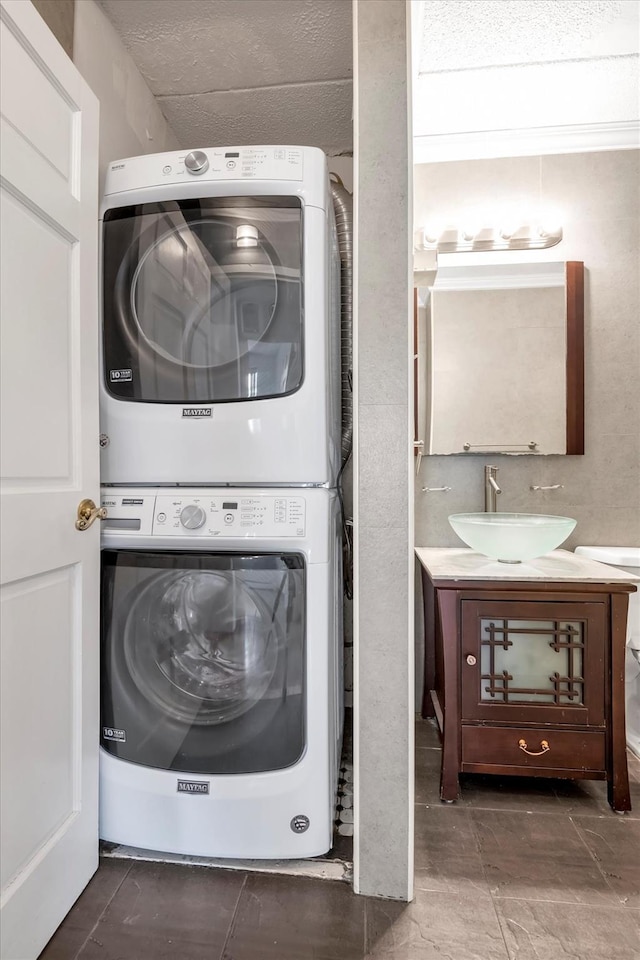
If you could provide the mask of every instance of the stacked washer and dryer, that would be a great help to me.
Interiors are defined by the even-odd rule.
[[[132,158],[110,164],[103,203],[103,373],[101,389],[102,502],[109,512],[103,526],[100,835],[105,840],[151,850],[212,857],[280,858],[317,856],[330,848],[342,729],[342,525],[336,484],[341,463],[339,256],[326,157],[317,148],[267,147],[224,148]]]

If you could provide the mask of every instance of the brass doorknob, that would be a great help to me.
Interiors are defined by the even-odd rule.
[[[90,497],[82,500],[78,506],[77,513],[77,519],[75,525],[77,530],[83,531],[89,528],[96,519],[104,520],[107,516],[107,510],[103,507],[97,507],[94,501]]]

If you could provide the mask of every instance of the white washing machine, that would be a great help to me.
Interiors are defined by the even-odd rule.
[[[149,155],[110,163],[102,208],[103,320],[101,398],[102,480],[109,484],[334,484],[340,461],[340,264],[326,158],[320,150],[306,147],[246,146]]]
[[[298,858],[322,854],[331,847],[342,729],[341,582],[340,528],[336,495],[327,489],[179,489],[107,488],[101,498],[109,513],[103,529],[100,802],[100,835],[103,840],[156,851],[224,858]]]

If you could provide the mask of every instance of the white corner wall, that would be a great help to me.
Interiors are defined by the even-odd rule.
[[[410,222],[412,192],[408,68],[408,11],[403,0],[355,0],[354,7],[354,463],[354,821],[354,889],[360,894],[407,901],[413,898],[414,730],[413,631],[413,440],[410,405],[413,347],[411,333]]]
[[[167,123],[146,83],[109,20],[94,0],[80,0],[76,4],[74,46],[74,63],[97,97],[100,104],[100,194],[103,190],[105,173],[109,162],[115,159],[181,148],[176,136]]]

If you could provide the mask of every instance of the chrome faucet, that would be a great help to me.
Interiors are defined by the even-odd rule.
[[[485,512],[496,512],[497,508],[497,495],[501,493],[501,489],[496,480],[497,473],[499,468],[494,465],[486,465],[484,469],[485,475]]]

